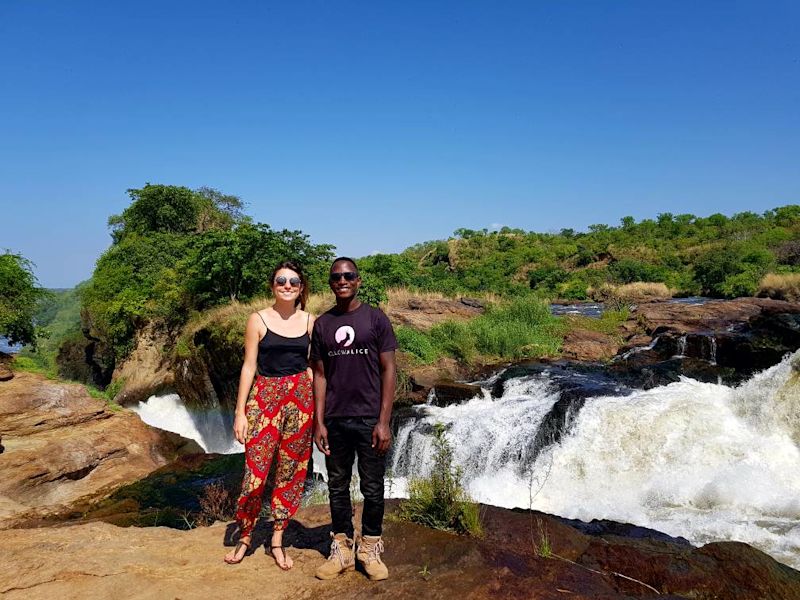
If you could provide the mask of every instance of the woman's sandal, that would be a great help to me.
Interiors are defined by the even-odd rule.
[[[229,560],[227,556],[223,559],[225,563],[230,564],[239,564],[243,559],[246,555],[250,547],[250,543],[241,540],[237,542],[233,554],[233,558]],[[243,545],[246,549],[245,551],[239,559],[235,558],[239,551]]]
[[[283,546],[270,546],[270,552],[278,567],[283,570],[286,571],[290,570],[294,564],[287,564],[289,559],[288,555],[287,555]],[[283,565],[279,560],[274,551],[275,549],[280,549],[283,556]]]

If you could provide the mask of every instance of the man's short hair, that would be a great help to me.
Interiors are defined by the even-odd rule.
[[[335,258],[331,265],[331,271],[336,264],[336,263],[341,262],[348,262],[352,264],[357,274],[359,273],[359,269],[354,259],[344,256]]]

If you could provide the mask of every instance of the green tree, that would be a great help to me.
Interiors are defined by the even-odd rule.
[[[210,231],[192,238],[191,242],[194,253],[192,265],[188,265],[191,291],[197,298],[200,307],[231,300],[246,300],[269,289],[269,278],[274,267],[280,260],[293,260],[299,262],[310,273],[318,270],[316,266],[331,259],[333,247],[325,244],[315,245],[310,243],[308,236],[298,231],[274,231],[268,225],[243,222],[233,229]]]
[[[6,336],[12,343],[21,343],[36,346],[36,327],[34,321],[34,316],[37,310],[39,299],[48,293],[39,286],[33,271],[33,264],[23,256],[7,251],[0,255],[0,335]]]
[[[201,187],[196,192],[200,199],[199,203],[200,207],[197,222],[197,231],[202,232],[217,229],[230,229],[239,222],[250,222],[250,218],[243,214],[244,202],[237,196],[224,194],[218,190],[208,187]]]
[[[185,187],[149,184],[140,189],[126,190],[132,202],[120,215],[112,215],[107,222],[112,230],[112,237],[115,243],[119,243],[126,236],[134,233],[142,235],[153,233],[189,233],[197,230],[198,219],[203,203],[200,195]]]

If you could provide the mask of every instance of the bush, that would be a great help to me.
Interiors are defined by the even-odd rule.
[[[386,304],[388,297],[385,287],[379,280],[371,278],[364,278],[358,291],[358,299],[362,302],[377,307],[382,304]]]
[[[609,272],[615,281],[623,284],[643,281],[648,282],[663,282],[666,276],[666,270],[660,267],[642,262],[632,259],[626,258],[615,262],[609,266]]]
[[[583,281],[576,279],[572,280],[560,290],[559,295],[562,298],[568,300],[575,300],[582,301],[587,299],[587,286]]]
[[[430,332],[430,337],[438,354],[446,354],[466,363],[472,363],[478,355],[511,359],[532,358],[557,354],[563,338],[559,321],[551,313],[547,303],[533,296],[526,296],[498,306],[492,306],[483,314],[467,322],[446,321],[433,327]]]
[[[536,298],[522,297],[503,305],[490,307],[486,313],[470,321],[467,325],[474,338],[476,350],[482,354],[514,359],[538,357],[557,354],[562,341],[559,322],[551,313],[548,304]]]
[[[428,478],[420,479],[414,478],[409,481],[409,499],[401,503],[399,513],[400,518],[434,528],[447,530],[462,534],[480,536],[482,531],[478,506],[471,502],[461,483],[462,471],[452,465],[453,451],[445,436],[445,427],[441,424],[436,424],[434,431],[434,462],[431,474]]]
[[[406,326],[398,326],[395,330],[398,343],[401,350],[412,355],[420,362],[424,364],[428,364],[433,362],[437,359],[439,355],[430,336],[425,333]]]
[[[227,521],[234,517],[234,500],[231,495],[221,481],[213,482],[205,486],[201,495],[198,500],[201,511],[199,516],[201,524],[211,525],[216,521]]]
[[[431,328],[430,334],[436,348],[443,354],[449,355],[460,361],[467,363],[471,363],[478,353],[475,344],[475,340],[470,330],[470,323],[450,321],[446,321]]]

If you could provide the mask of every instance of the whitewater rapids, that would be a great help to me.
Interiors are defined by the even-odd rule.
[[[395,478],[394,495],[403,496],[406,477],[428,475],[433,451],[431,425],[442,422],[454,451],[454,463],[462,468],[467,489],[475,500],[493,505],[529,508],[582,520],[609,519],[648,527],[698,543],[737,540],[753,545],[789,565],[800,569],[800,388],[790,363],[799,353],[735,388],[687,379],[646,391],[640,390],[625,396],[601,396],[588,398],[558,442],[533,455],[529,447],[543,419],[560,395],[544,373],[508,380],[501,398],[492,398],[487,392],[465,403],[441,408],[429,404],[419,408],[419,419],[406,421],[398,433],[392,467]]]

